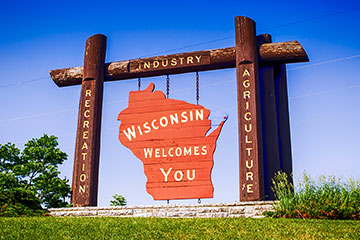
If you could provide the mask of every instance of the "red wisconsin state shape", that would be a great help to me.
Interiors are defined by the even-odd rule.
[[[208,136],[205,135],[211,127],[211,121],[208,119],[210,111],[202,106],[188,103],[184,101],[170,99],[166,99],[165,95],[160,91],[153,92],[155,84],[151,83],[144,91],[131,91],[129,94],[129,104],[127,108],[120,112],[118,118],[121,122],[119,130],[119,139],[122,144],[130,149],[144,164],[144,171],[147,178],[146,188],[148,193],[153,196],[154,200],[186,199],[195,198],[212,198],[214,189],[211,180],[211,172],[213,165],[213,155],[216,145],[216,141],[222,128],[224,121]]]

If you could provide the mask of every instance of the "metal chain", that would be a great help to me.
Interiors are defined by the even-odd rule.
[[[141,78],[138,78],[138,89],[140,92],[141,84]]]
[[[169,94],[170,80],[169,75],[167,75],[166,82],[166,94],[167,98],[169,98]]]
[[[199,75],[197,71],[196,72],[196,97],[197,105],[199,105]]]

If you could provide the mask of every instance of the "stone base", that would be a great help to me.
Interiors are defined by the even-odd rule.
[[[70,216],[74,216],[78,217],[82,216],[97,217],[151,217],[174,218],[207,218],[230,217],[248,217],[257,218],[264,217],[262,212],[273,210],[274,201],[254,201],[250,202],[242,202],[218,204],[172,204],[160,205],[138,206],[108,207],[83,207],[61,208],[55,208],[49,209],[51,216],[59,217]]]

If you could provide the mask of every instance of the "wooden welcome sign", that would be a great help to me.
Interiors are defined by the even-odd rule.
[[[119,138],[120,142],[131,150],[144,164],[144,171],[147,178],[146,188],[148,193],[152,195],[155,200],[186,199],[193,198],[212,198],[214,189],[211,180],[211,172],[213,165],[213,154],[215,150],[216,142],[222,128],[224,121],[211,133],[206,136],[211,127],[211,121],[208,119],[210,111],[202,106],[188,103],[184,101],[170,99],[166,99],[165,95],[160,91],[153,92],[155,84],[151,83],[144,91],[131,91],[129,95],[129,106],[119,114],[118,118],[121,122],[119,133]]]
[[[292,172],[292,165],[286,72],[285,63],[308,62],[308,56],[300,44],[296,41],[273,43],[269,34],[256,35],[255,22],[246,17],[237,16],[235,20],[235,47],[208,50],[105,63],[106,37],[99,34],[91,37],[86,41],[84,66],[50,71],[50,76],[59,87],[82,84],[81,91],[73,176],[72,199],[73,206],[97,206],[100,141],[103,88],[103,82],[135,78],[232,68],[236,67],[239,147],[239,191],[240,201],[275,199],[271,187],[271,179],[277,171],[282,170],[290,176]],[[203,107],[172,99],[166,99],[161,91],[153,91],[155,85],[151,84],[145,90],[130,92],[129,99],[129,106],[119,114],[120,125],[119,140],[135,154],[143,163],[147,179],[147,191],[157,200],[163,199],[208,198],[213,196],[213,187],[211,181],[212,157],[215,150],[216,141],[223,125],[223,122],[210,134],[206,135],[210,128],[209,111]]]

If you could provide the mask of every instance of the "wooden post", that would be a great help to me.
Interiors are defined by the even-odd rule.
[[[275,64],[274,67],[275,80],[276,100],[276,109],[278,125],[279,138],[280,160],[280,166],[282,170],[288,175],[289,181],[293,182],[292,171],[292,160],[291,147],[290,124],[289,118],[288,95],[287,89],[286,64]]]
[[[259,67],[259,81],[262,116],[263,152],[263,166],[264,176],[265,198],[269,200],[274,200],[275,198],[273,191],[271,190],[272,184],[272,179],[276,173],[280,170],[279,146],[277,113],[275,88],[274,73],[274,66],[270,63],[261,63]],[[257,37],[258,44],[270,43],[272,39],[270,34],[264,34]]]
[[[263,174],[262,163],[263,159],[262,152],[262,140],[261,117],[258,68],[256,32],[255,27],[255,22],[248,18],[239,16],[235,18],[236,45],[235,49],[236,53],[237,86],[238,102],[238,116],[239,138],[239,166],[240,188],[240,201],[247,201],[260,200],[264,199]]]
[[[84,75],[83,75],[78,119],[77,136],[75,150],[73,178],[72,191],[72,202],[74,207],[83,206],[97,206],[98,181],[99,165],[100,142],[102,107],[104,74],[104,70],[106,47],[106,36],[98,34],[87,39],[85,48],[84,67]]]

